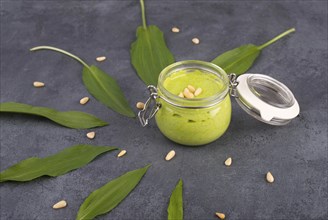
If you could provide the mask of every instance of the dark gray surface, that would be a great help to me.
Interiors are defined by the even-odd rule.
[[[39,45],[52,45],[71,51],[91,64],[96,64],[95,58],[103,54],[109,59],[97,65],[116,78],[123,89],[131,105],[146,98],[145,86],[138,78],[130,64],[129,49],[131,42],[135,40],[135,30],[141,23],[138,1],[45,1],[1,0],[1,102],[13,101],[56,108],[60,110],[80,110],[94,114],[110,123],[108,127],[92,129],[98,133],[94,140],[89,140],[84,136],[88,131],[63,128],[45,119],[20,115],[8,114],[1,115],[1,171],[19,161],[32,156],[43,157],[78,143],[118,146],[127,150],[129,154],[118,160],[115,153],[107,153],[85,167],[56,178],[43,178],[25,183],[4,183],[0,185],[1,205],[1,219],[74,219],[80,205],[89,193],[125,172],[152,163],[152,167],[138,186],[115,210],[97,219],[165,219],[169,196],[179,178],[184,180],[184,203],[185,219],[216,219],[214,212],[219,211],[226,213],[228,219],[327,219],[328,194],[327,179],[327,1],[146,1],[148,23],[158,25],[164,32],[168,45],[178,60],[193,59],[210,60],[225,51],[246,43],[260,44],[291,27],[296,27],[296,33],[265,49],[256,63],[250,71],[267,74],[285,83],[294,93],[301,107],[301,115],[285,127],[273,127],[254,120],[233,103],[233,116],[231,124],[225,135],[215,142],[204,147],[194,148],[180,146],[171,142],[161,135],[154,122],[147,128],[141,128],[138,121],[118,115],[93,99],[85,107],[79,104],[79,98],[89,95],[81,81],[81,65],[62,55],[46,51],[31,53],[28,48]],[[68,208],[54,211],[51,206],[62,198],[68,201]],[[178,156],[168,163],[163,158],[170,149],[175,149]],[[275,184],[266,183],[264,174],[270,170],[275,177]],[[35,80],[46,82],[46,88],[36,89],[31,85]],[[227,169],[222,162],[229,156],[233,157],[233,165]],[[181,34],[172,34],[169,29],[175,25],[181,27]],[[192,37],[199,37],[202,43],[195,47],[191,42]]]

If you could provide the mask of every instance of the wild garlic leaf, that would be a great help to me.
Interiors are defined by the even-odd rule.
[[[226,52],[221,55],[213,60],[212,63],[213,63],[219,66],[224,69],[226,73],[234,73],[238,75],[243,73],[247,71],[253,64],[253,63],[260,53],[260,51],[257,46],[251,44],[247,44],[242,46]]]
[[[58,48],[47,46],[41,46],[30,49],[31,51],[42,50],[52,50],[64,54],[73,58],[79,62],[84,66],[82,74],[83,82],[89,93],[93,96],[99,101],[108,107],[116,112],[129,117],[135,117],[135,115],[128,103],[124,95],[117,82],[111,77],[99,68],[95,66],[89,66],[82,60],[78,57],[68,52]]]
[[[262,49],[270,45],[278,40],[283,37],[295,31],[294,27],[277,36],[271,40],[264,44],[260,46],[258,46],[251,44],[243,45],[237,48],[228,51],[224,53],[217,57],[213,60],[211,62],[219,66],[225,70],[227,74],[234,73],[238,75],[245,73],[253,64],[257,57],[259,56]]]
[[[83,145],[76,145],[65,149],[56,154],[44,158],[32,157],[22,161],[12,166],[0,173],[0,182],[11,181],[29,181],[42,176],[49,176],[53,177],[62,175],[68,172],[81,167],[91,162],[94,158],[103,153],[111,151],[118,149],[114,147],[101,146]]]
[[[82,77],[84,84],[91,95],[93,95],[96,99],[115,111],[129,117],[134,117],[135,115],[131,109],[124,95],[116,81],[111,77],[104,72],[99,68],[93,65],[88,68],[84,67],[83,70]]]
[[[47,118],[51,120],[60,125],[70,128],[80,129],[84,129],[104,126],[109,124],[90,114],[82,112],[76,111],[69,111],[61,112],[54,109],[43,107],[34,106],[21,103],[9,102],[5,103],[0,103],[0,113],[15,113],[28,114],[40,116]]]
[[[121,176],[109,182],[105,185],[91,193],[86,199],[80,207],[76,218],[77,220],[92,219],[99,215],[101,215],[111,211],[113,209],[125,198],[126,198],[131,191],[135,188],[142,178],[147,171],[150,166],[151,165],[147,165],[146,167],[128,172]]]
[[[140,0],[142,15],[143,26],[138,26],[136,34],[137,40],[132,43],[130,53],[131,58],[131,62],[136,71],[138,75],[145,84],[150,85],[157,85],[158,78],[161,71],[166,67],[171,64],[175,61],[174,57],[166,45],[163,33],[157,26],[153,25],[147,26],[146,23],[144,5],[143,0]]]
[[[183,182],[181,178],[178,183],[172,193],[167,211],[168,213],[168,220],[183,220]]]

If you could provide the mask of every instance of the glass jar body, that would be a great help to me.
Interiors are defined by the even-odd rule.
[[[158,96],[156,101],[160,107],[155,116],[157,126],[164,135],[171,140],[180,144],[192,146],[203,145],[212,142],[221,136],[227,129],[230,123],[231,115],[231,103],[229,93],[229,80],[227,75],[223,69],[211,63],[201,61],[191,60],[189,61],[183,61],[175,63],[165,68],[161,73],[159,77],[157,89]],[[202,93],[191,98],[183,97],[179,93],[191,85],[201,89]]]
[[[229,126],[231,118],[231,102],[228,94],[222,101],[208,108],[192,109],[176,107],[162,100],[157,101],[162,105],[160,109],[157,113],[155,117],[157,125],[160,130],[166,137],[175,142],[181,144],[191,146],[197,146],[206,144],[214,141],[224,134]]]

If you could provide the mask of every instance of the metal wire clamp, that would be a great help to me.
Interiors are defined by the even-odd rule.
[[[153,118],[160,108],[161,106],[161,104],[156,102],[156,99],[159,98],[156,87],[152,85],[149,85],[147,88],[150,93],[150,96],[147,100],[142,110],[138,112],[138,117],[140,122],[142,126],[143,127],[147,126],[149,122],[149,120]]]
[[[237,80],[237,75],[234,73],[232,73],[228,75],[229,81],[229,88],[230,92],[229,92],[232,97],[238,98],[238,94],[236,89],[239,83]]]

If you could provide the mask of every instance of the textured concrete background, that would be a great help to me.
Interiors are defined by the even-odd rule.
[[[169,196],[179,178],[184,179],[184,203],[185,219],[216,219],[214,212],[219,211],[226,213],[228,219],[328,219],[327,155],[327,1],[146,1],[148,23],[158,25],[164,33],[169,47],[178,60],[197,59],[208,61],[225,51],[246,43],[261,44],[289,28],[296,27],[297,32],[265,49],[250,72],[267,74],[285,83],[293,91],[301,106],[301,115],[285,127],[273,127],[257,121],[246,114],[234,102],[231,126],[223,137],[213,143],[203,147],[193,148],[177,145],[163,137],[153,122],[150,127],[141,128],[138,121],[118,115],[93,99],[85,107],[79,104],[79,98],[89,95],[81,81],[81,65],[65,56],[50,51],[29,52],[29,48],[40,45],[51,45],[65,49],[78,55],[90,64],[96,64],[117,79],[132,106],[137,102],[146,98],[145,86],[138,78],[130,64],[129,49],[131,42],[135,40],[135,29],[141,24],[139,2],[130,0],[122,1],[107,0],[101,1],[43,0],[1,0],[1,102],[13,101],[55,108],[61,110],[79,110],[94,114],[110,123],[107,127],[94,129],[97,133],[95,140],[88,140],[84,135],[90,130],[76,130],[64,128],[39,117],[10,114],[1,114],[1,171],[21,160],[34,156],[44,157],[70,146],[81,143],[116,146],[126,149],[128,153],[124,158],[116,159],[116,152],[103,155],[85,167],[56,178],[42,178],[26,183],[4,183],[0,185],[1,205],[1,219],[37,219],[41,220],[74,219],[81,203],[91,192],[127,171],[152,163],[152,166],[137,188],[114,210],[98,219],[165,219]],[[62,198],[68,201],[68,208],[54,211],[51,206]],[[169,163],[162,159],[170,149],[176,149],[177,156]],[[266,183],[264,174],[271,170],[276,180],[274,184]],[[31,85],[35,80],[46,82],[46,88],[36,89]],[[233,165],[228,168],[222,164],[228,156],[233,157]],[[172,34],[169,29],[175,25],[181,27],[181,34]],[[101,55],[107,56],[108,60],[102,63],[96,63],[95,58]],[[192,37],[200,37],[201,44],[196,46],[191,43]]]

